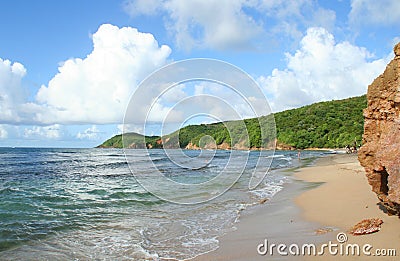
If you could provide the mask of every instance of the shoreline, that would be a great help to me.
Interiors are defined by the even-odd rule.
[[[185,150],[206,150],[208,149],[224,151],[228,150],[247,151],[302,151],[325,151],[329,152],[330,151],[338,153],[336,154],[341,154],[346,152],[346,148],[319,148],[309,147],[311,148],[298,149],[294,147],[290,148],[283,148],[279,147],[271,148],[258,148],[254,147],[241,149],[242,148],[202,148],[198,147],[184,148],[164,148],[160,147],[153,148],[155,147],[149,148],[136,148],[114,147],[110,147],[104,146],[98,145],[100,146],[92,147],[94,149],[118,149],[141,150],[174,150],[178,149]],[[92,149],[90,148],[70,148],[73,149]],[[15,148],[30,148],[28,147],[12,147]],[[6,148],[13,148],[11,147],[3,147]],[[42,147],[45,148],[47,147]]]
[[[322,182],[321,186],[303,193],[295,199],[296,204],[300,206],[302,210],[302,217],[308,220],[336,228],[347,235],[347,241],[343,244],[357,244],[361,246],[369,244],[373,247],[370,252],[373,257],[377,249],[387,250],[392,249],[396,249],[396,255],[400,256],[400,220],[398,216],[388,216],[379,206],[379,201],[375,193],[372,192],[371,187],[368,183],[364,168],[361,167],[356,156],[357,155],[338,155],[325,157],[318,160],[316,166],[305,168],[296,173],[294,177],[307,182]],[[360,221],[369,218],[379,218],[383,220],[381,230],[375,233],[366,235],[356,236],[351,235],[348,231],[356,224]],[[334,260],[361,260],[368,256],[361,251],[360,256],[353,255],[349,256],[341,255],[334,256],[329,254],[323,256],[323,259]],[[337,243],[336,238],[337,233],[327,233],[331,235],[331,240]],[[386,256],[384,260],[395,260],[394,256]]]
[[[356,154],[336,154],[317,159],[312,165],[295,169],[293,174],[289,174],[291,181],[269,201],[264,204],[248,209],[242,213],[234,231],[219,238],[219,248],[192,259],[197,261],[208,260],[284,260],[289,259],[304,260],[331,260],[335,259],[350,260],[363,260],[363,253],[357,256],[330,255],[327,250],[323,256],[281,256],[276,252],[271,256],[269,252],[265,255],[257,254],[257,247],[267,239],[269,243],[290,245],[315,244],[318,251],[321,245],[329,242],[338,243],[336,237],[339,232],[346,233],[348,239],[345,244],[358,244],[362,246],[370,243],[373,247],[371,251],[378,249],[396,249],[396,255],[400,256],[400,219],[396,216],[389,216],[379,209],[377,196],[371,190],[366,178],[364,169],[359,165]],[[354,225],[365,218],[381,218],[384,222],[379,232],[361,236],[353,236],[347,231]],[[394,260],[393,256],[387,256],[384,260]]]
[[[235,226],[236,230],[230,232],[218,238],[219,242],[218,249],[200,255],[191,260],[199,261],[214,260],[238,260],[242,261],[253,260],[282,260],[282,257],[275,253],[271,256],[258,254],[257,249],[258,245],[265,243],[266,238],[270,243],[291,245],[292,243],[305,244],[312,241],[318,244],[327,241],[329,237],[324,234],[316,235],[315,230],[324,228],[320,224],[302,218],[301,213],[301,208],[295,204],[295,198],[305,192],[319,185],[320,184],[306,182],[299,180],[294,177],[294,172],[304,167],[297,167],[293,169],[282,170],[288,176],[290,181],[284,184],[283,189],[276,194],[272,199],[262,204],[247,209],[241,213],[239,221]],[[305,163],[306,167],[311,163]]]

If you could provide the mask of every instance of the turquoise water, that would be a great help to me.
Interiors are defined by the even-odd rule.
[[[115,149],[62,149],[0,148],[0,259],[46,259],[53,260],[76,259],[123,259],[127,258],[136,260],[165,258],[180,259],[189,258],[214,249],[218,247],[218,237],[234,229],[241,210],[257,202],[262,198],[270,198],[283,187],[284,182],[290,182],[279,170],[283,168],[294,167],[299,164],[296,152],[277,152],[272,158],[272,152],[250,152],[244,175],[228,192],[207,203],[192,205],[180,205],[167,202],[154,196],[139,185],[136,180],[135,175],[145,175],[148,163],[141,158],[151,156],[156,167],[167,177],[190,184],[215,178],[229,159],[230,151],[217,151],[212,161],[205,167],[197,170],[185,169],[169,161],[163,150],[131,150],[137,160],[131,163],[135,176],[130,172],[123,150]],[[260,158],[272,161],[272,171],[268,173],[262,184],[252,191],[248,190],[248,180],[245,175],[250,172]],[[322,156],[322,152],[303,152],[302,158],[312,158]],[[197,156],[199,151],[185,151],[190,156]]]

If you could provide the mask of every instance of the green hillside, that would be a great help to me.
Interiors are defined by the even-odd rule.
[[[156,144],[156,141],[160,139],[160,137],[156,136],[144,136],[140,134],[134,133],[128,133],[124,135],[124,141],[121,134],[113,137],[109,139],[102,144],[97,147],[102,148],[122,148],[123,146],[123,141],[127,147],[131,146],[133,148],[144,148],[144,144],[143,141],[145,141],[147,145],[148,144]]]
[[[336,148],[343,147],[354,144],[357,140],[357,144],[361,144],[362,138],[364,121],[363,116],[363,109],[367,107],[367,102],[366,95],[362,96],[341,100],[318,103],[296,109],[285,111],[275,114],[275,118],[277,129],[277,137],[279,142],[290,145],[297,148]]]
[[[220,123],[195,125],[187,126],[165,137],[164,140],[169,138],[168,142],[163,143],[165,147],[178,147],[178,143],[181,148],[185,148],[189,145],[193,145],[199,147],[207,147],[212,140],[213,139],[217,145],[224,148],[231,147],[239,149],[260,148],[265,148],[275,140],[275,124],[272,116],[267,116],[265,117],[261,117],[259,122],[257,119],[246,119],[243,121],[231,121]],[[212,137],[212,139],[203,139],[201,138],[207,135]],[[260,134],[264,131],[264,135]]]
[[[219,148],[226,148],[230,147],[239,149],[254,148],[266,148],[274,142],[274,134],[276,130],[276,137],[279,146],[289,148],[337,148],[354,144],[354,141],[361,144],[363,129],[363,110],[367,105],[366,95],[335,101],[321,102],[295,109],[275,113],[274,117],[268,116],[244,120],[244,124],[240,121],[233,121],[221,123],[194,125],[187,126],[163,137],[163,143],[158,136],[144,137],[139,134],[131,133],[123,136],[126,147],[137,148],[159,148],[163,146],[167,148],[177,147],[186,148],[205,147],[210,146],[211,138],[201,138],[207,135],[212,137]],[[123,141],[121,135],[116,135],[98,147],[109,147],[122,148]],[[275,129],[274,120],[277,125]]]

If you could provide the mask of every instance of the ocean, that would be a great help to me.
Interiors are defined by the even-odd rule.
[[[320,151],[303,151],[299,160],[296,151],[259,151],[243,152],[247,158],[243,174],[228,191],[219,196],[198,204],[179,204],[167,201],[148,192],[139,182],[152,168],[156,168],[169,179],[187,184],[195,184],[215,178],[229,161],[234,163],[241,162],[242,154],[221,150],[215,151],[211,160],[200,168],[185,168],[170,159],[172,151],[168,154],[163,150],[130,150],[128,159],[122,149],[69,149],[25,148],[0,148],[0,260],[86,260],[90,259],[113,260],[179,260],[191,258],[218,248],[219,237],[235,229],[236,222],[240,222],[240,213],[247,208],[259,204],[261,200],[270,199],[278,192],[284,188],[284,184],[291,181],[289,169],[310,163],[313,159],[326,155]],[[258,161],[265,164],[260,170],[266,170],[271,163],[271,168],[259,186],[252,190],[248,188],[249,179]],[[184,154],[193,159],[199,156],[199,151],[186,150]],[[165,187],[165,190],[174,194],[174,187]],[[154,166],[149,166],[149,161],[143,157],[150,158]]]

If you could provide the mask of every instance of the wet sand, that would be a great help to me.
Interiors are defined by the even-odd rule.
[[[220,238],[220,247],[216,250],[198,257],[193,260],[302,260],[306,259],[319,260],[333,259],[350,260],[363,260],[368,257],[363,253],[358,256],[341,254],[331,255],[326,248],[323,255],[309,256],[297,256],[290,253],[286,256],[279,255],[277,248],[273,249],[273,256],[269,250],[265,255],[260,255],[257,250],[258,246],[268,240],[269,247],[273,244],[284,244],[288,247],[282,252],[289,252],[288,248],[292,244],[296,244],[300,247],[304,244],[314,244],[318,253],[321,245],[330,242],[345,246],[349,244],[359,244],[361,248],[366,244],[371,244],[372,248],[367,251],[374,255],[376,248],[397,249],[397,256],[400,256],[400,221],[398,217],[386,215],[377,205],[378,200],[367,182],[363,168],[359,165],[356,155],[335,155],[320,159],[314,165],[296,170],[292,181],[270,201],[256,207],[243,211],[236,230]],[[384,221],[381,231],[373,234],[360,236],[353,236],[347,231],[355,224],[365,218],[380,218]],[[341,244],[338,243],[336,237],[338,233],[346,233],[347,241]],[[396,257],[384,257],[383,260],[396,260]],[[318,235],[317,230],[321,230],[327,233]],[[265,250],[262,246],[259,250]],[[378,258],[374,256],[371,260]]]
[[[316,166],[309,168],[305,168],[296,173],[295,177],[310,182],[325,182],[322,185],[315,189],[303,193],[295,199],[296,203],[303,209],[301,216],[308,220],[320,223],[324,226],[331,226],[337,228],[338,231],[346,233],[348,240],[343,244],[359,244],[361,247],[368,243],[374,247],[370,251],[372,260],[378,258],[374,251],[379,248],[387,251],[387,249],[396,249],[397,256],[400,256],[400,219],[396,216],[389,216],[382,211],[379,206],[376,194],[371,191],[371,187],[368,183],[364,170],[360,165],[357,159],[356,155],[338,155],[333,157],[328,157],[320,160]],[[360,221],[367,218],[381,218],[384,222],[379,232],[373,234],[357,236],[353,236],[348,232],[350,228]],[[344,255],[339,255],[333,256],[329,254],[319,258],[324,260],[328,259],[353,260],[364,260],[368,258],[364,253],[360,253],[360,256],[352,255],[348,256]],[[398,260],[394,256],[379,257],[385,260]],[[331,239],[335,242],[337,232]]]
[[[241,213],[240,222],[236,224],[237,229],[220,238],[219,237],[220,245],[218,249],[193,259],[196,260],[241,260],[245,261],[252,260],[287,260],[287,257],[282,257],[276,253],[272,254],[260,255],[256,248],[267,239],[269,243],[273,243],[277,244],[282,243],[289,245],[293,243],[306,243],[310,241],[321,243],[327,240],[327,235],[316,235],[315,230],[321,227],[318,223],[308,221],[301,217],[301,208],[295,204],[294,199],[302,193],[317,186],[319,184],[305,182],[293,179],[290,183],[286,184],[283,190],[279,192],[269,201],[260,205],[246,209]],[[287,171],[287,176],[293,176],[293,171]]]

